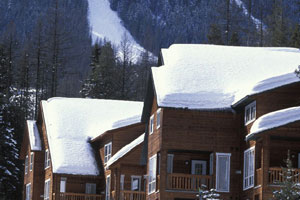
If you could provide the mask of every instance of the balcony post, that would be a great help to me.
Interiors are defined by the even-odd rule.
[[[270,136],[267,134],[266,133],[263,137],[262,145],[261,158],[262,176],[262,194],[264,194],[266,192],[269,181],[269,177],[270,153]],[[263,199],[262,197],[261,199]]]
[[[161,158],[160,159],[160,166],[157,167],[160,167],[160,178],[159,185],[157,185],[157,188],[160,192],[160,198],[162,199],[164,196],[166,188],[167,182],[167,152],[166,150],[162,150],[160,153]]]

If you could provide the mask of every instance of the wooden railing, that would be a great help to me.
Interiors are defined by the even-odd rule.
[[[212,188],[212,176],[208,175],[198,175],[186,174],[172,173],[167,175],[167,189],[178,190],[197,191],[203,185],[205,185],[208,189],[211,188]]]
[[[120,191],[120,199],[123,200],[144,200],[146,199],[146,195],[145,191],[138,191],[122,190],[124,191]]]
[[[262,177],[263,179],[262,173],[262,169],[260,168],[258,169],[256,169],[256,176],[255,181],[256,179],[256,185],[255,183],[256,186],[261,185],[262,185]]]
[[[269,169],[269,180],[268,180],[270,184],[276,184],[280,182],[281,182],[285,181],[283,179],[282,172],[283,174],[282,169],[283,168],[277,167],[272,167],[270,168]],[[300,182],[300,178],[298,174],[300,174],[300,169],[293,169],[292,172],[293,182]]]
[[[54,199],[57,200],[103,200],[105,199],[104,195],[95,194],[91,194],[75,193],[56,193],[58,194],[53,194]]]

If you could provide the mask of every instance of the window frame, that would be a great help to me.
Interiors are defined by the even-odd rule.
[[[149,133],[150,135],[153,134],[154,130],[154,114],[152,114],[149,121]]]
[[[173,173],[173,166],[174,158],[174,154],[167,154],[167,173]]]
[[[30,200],[31,198],[31,183],[27,183],[29,184],[26,184],[26,188],[25,192],[26,192],[25,196],[25,200]],[[28,190],[29,187],[29,192]]]
[[[104,146],[104,164],[106,164],[112,156],[112,142],[108,142],[110,143],[106,143]],[[109,154],[108,151],[105,149],[108,148],[108,150],[110,150]]]
[[[230,191],[230,173],[231,157],[231,153],[216,153],[216,191],[219,192],[229,193]],[[222,189],[218,188],[219,182],[219,173],[220,175],[219,168],[219,157],[220,157],[223,156],[228,157],[228,166],[226,166],[227,169],[226,174],[227,172],[226,176],[227,180],[226,181],[228,186],[226,190],[220,190]]]
[[[148,181],[148,195],[149,195],[155,192],[156,190],[156,178],[157,162],[157,154],[154,155],[149,158],[149,163],[148,176],[149,174]],[[152,162],[152,166],[150,165]],[[152,168],[152,169],[149,168],[153,167]],[[154,175],[154,177],[151,176]],[[151,191],[150,189],[151,187]],[[153,173],[150,173],[151,172]]]
[[[158,130],[161,126],[161,108],[159,108],[156,113],[156,127]]]
[[[131,175],[131,190],[134,191],[141,191],[141,179],[142,181],[141,176],[135,175]],[[138,179],[139,180],[138,183],[138,190],[133,190],[133,181],[134,179]]]
[[[45,164],[45,170],[49,168],[50,168],[50,154],[49,149],[46,149],[45,152],[45,162],[44,160]]]
[[[110,180],[111,176],[109,175],[107,175],[106,180],[106,185],[105,196],[105,200],[110,200],[110,193],[111,179]]]
[[[86,183],[85,186],[86,186],[86,190],[85,193],[88,194],[96,194],[97,187],[96,183]]]
[[[247,125],[254,121],[255,121],[256,117],[256,101],[254,101],[250,103],[246,106],[245,105],[244,116],[244,121],[245,125]],[[254,107],[255,109],[254,117],[252,112]],[[249,109],[249,116],[248,116],[247,112]],[[249,117],[249,119],[247,118]]]
[[[30,157],[30,163],[29,168],[31,172],[33,169],[34,156],[34,152],[31,152]]]
[[[26,155],[25,160],[25,175],[29,174],[28,173],[28,169],[29,159],[28,155]]]
[[[44,192],[44,200],[49,200],[50,198],[50,185],[51,181],[52,180],[48,179],[46,181],[45,179]]]
[[[250,147],[244,151],[244,157],[243,178],[243,190],[246,190],[251,188],[254,187],[255,175],[255,147]],[[251,160],[253,161],[251,164]],[[251,167],[252,164],[252,169]],[[247,160],[246,158],[247,156]],[[247,174],[246,172],[247,170]]]
[[[60,193],[65,193],[66,192],[67,178],[68,177],[61,177],[60,180]],[[62,187],[62,182],[64,182],[64,187]]]

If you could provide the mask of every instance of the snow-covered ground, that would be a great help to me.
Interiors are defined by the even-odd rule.
[[[114,44],[119,45],[122,40],[123,35],[126,34],[133,47],[133,56],[137,56],[144,50],[134,39],[126,28],[122,25],[121,20],[118,16],[118,14],[111,9],[108,0],[88,0],[89,6],[89,20],[92,31],[92,38],[94,43],[98,38],[102,39],[106,38]]]

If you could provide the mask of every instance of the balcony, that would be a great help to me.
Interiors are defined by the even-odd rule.
[[[74,193],[56,193],[58,194],[53,194],[53,199],[58,200],[104,200],[105,198],[105,196],[104,195],[94,194],[90,194]]]
[[[123,190],[121,191],[120,192],[120,200],[144,200],[146,199],[146,195],[145,191],[135,191],[127,190]],[[112,197],[114,200],[117,199],[116,192],[114,191],[112,191]]]
[[[270,167],[268,173],[268,184],[272,186],[276,186],[279,183],[284,181],[283,179],[282,172],[283,174],[282,169],[281,167]],[[261,185],[262,183],[263,176],[262,169],[260,168],[256,170],[256,185]],[[293,182],[300,182],[300,169],[298,168],[294,168],[292,172]]]
[[[208,175],[198,175],[188,174],[176,173],[172,173],[167,175],[167,189],[172,190],[191,191],[198,191],[201,186],[201,185],[205,185],[208,189],[212,188],[212,176]]]
[[[272,167],[270,168],[269,169],[269,184],[273,185],[274,184],[279,184],[277,183],[282,182],[284,181],[283,179],[282,172],[283,174],[282,169],[283,168],[277,167]],[[300,169],[296,168],[294,168],[292,172],[292,178],[293,182],[298,182],[299,184],[299,179],[300,179],[299,175],[300,173]]]

